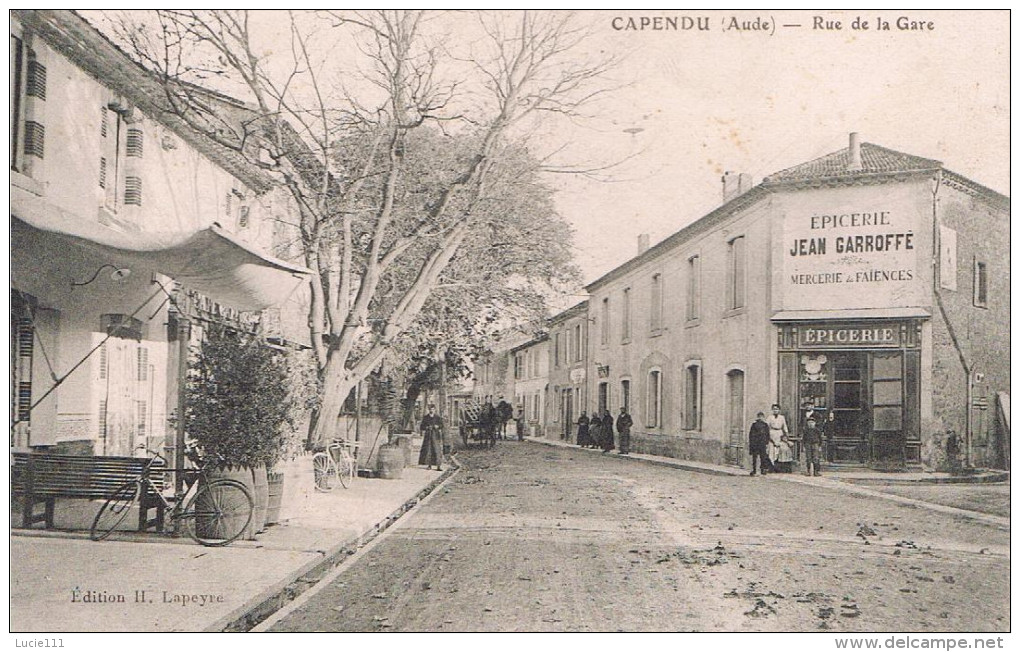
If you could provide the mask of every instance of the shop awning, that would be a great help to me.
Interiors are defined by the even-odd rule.
[[[38,198],[11,185],[11,236],[12,258],[30,258],[34,251],[74,251],[78,247],[115,266],[129,268],[134,274],[155,272],[173,278],[188,288],[200,292],[215,301],[242,311],[252,311],[282,304],[307,277],[309,271],[302,267],[264,255],[216,226],[190,232],[120,232],[95,222],[86,221],[51,205],[40,202]],[[11,265],[15,271],[24,266]]]
[[[828,321],[849,321],[878,319],[889,320],[893,319],[930,318],[931,314],[928,310],[918,307],[903,307],[899,308],[884,308],[862,309],[782,311],[777,313],[770,319],[775,322]]]

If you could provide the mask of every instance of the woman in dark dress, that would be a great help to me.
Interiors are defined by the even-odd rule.
[[[600,442],[603,452],[609,452],[615,448],[614,437],[614,420],[611,414],[607,408],[602,419],[602,438]]]
[[[426,465],[429,469],[433,464],[441,472],[443,461],[443,421],[436,413],[435,405],[429,405],[428,413],[422,420],[420,429],[424,438],[418,461],[418,465]]]
[[[585,447],[590,446],[589,425],[589,419],[583,410],[577,422],[578,428],[576,442],[578,446]]]

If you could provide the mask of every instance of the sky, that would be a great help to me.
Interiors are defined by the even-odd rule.
[[[653,245],[721,204],[721,175],[726,171],[750,173],[756,184],[768,174],[846,147],[849,132],[859,132],[862,141],[945,162],[946,167],[1006,195],[1009,189],[1009,12],[877,11],[654,11],[634,12],[581,12],[592,33],[578,55],[619,57],[622,61],[609,74],[605,86],[615,89],[588,108],[590,120],[549,120],[530,139],[538,155],[555,152],[554,162],[581,168],[611,166],[592,176],[549,174],[559,211],[575,229],[575,257],[587,284],[636,255],[638,234],[648,234]],[[470,13],[450,12],[430,19],[431,37],[462,56],[483,40]],[[333,76],[347,84],[358,77],[359,55],[347,32],[338,32],[319,54]],[[268,55],[289,41],[285,22],[274,12],[262,12],[258,22]],[[563,308],[584,298],[578,295],[563,298]],[[708,28],[683,29],[686,23]],[[93,19],[102,12],[84,12]]]
[[[628,57],[614,75],[631,83],[605,103],[600,127],[557,132],[592,152],[635,156],[609,172],[610,181],[557,177],[557,206],[576,229],[576,250],[587,283],[636,255],[638,234],[648,233],[653,245],[721,204],[721,175],[726,171],[751,173],[756,184],[766,175],[848,146],[848,133],[858,132],[862,141],[941,161],[948,168],[1008,196],[1009,192],[1009,17],[1007,12],[873,11],[721,12],[602,12],[592,17],[600,46]],[[626,18],[657,17],[706,17],[709,31],[615,30],[627,24]],[[775,22],[775,31],[722,31],[732,20]],[[934,28],[921,31],[897,29],[896,20],[902,16]],[[868,29],[851,29],[857,16],[868,23]],[[889,23],[889,31],[875,29],[880,16]],[[834,29],[814,29],[815,16]]]

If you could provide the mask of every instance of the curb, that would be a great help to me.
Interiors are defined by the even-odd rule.
[[[734,477],[747,475],[745,470],[731,470],[720,467],[707,465],[685,460],[677,460],[662,458],[656,458],[636,453],[631,453],[627,455],[623,455],[614,452],[606,457],[614,459],[629,460],[635,462],[641,462],[653,465],[680,469],[709,475]],[[566,444],[534,438],[525,437],[525,441],[531,442],[557,448],[574,451],[582,451],[590,454],[602,456],[601,452],[595,449],[581,448],[573,444]]]
[[[202,630],[206,632],[247,632],[310,588],[331,570],[336,567],[391,526],[408,511],[456,474],[461,467],[452,454],[448,459],[452,462],[443,473],[417,492],[394,511],[358,535],[336,545],[323,553],[323,559],[310,561],[271,587],[262,591],[246,603]]]
[[[779,480],[823,487],[837,491],[896,502],[904,505],[969,519],[993,526],[1010,529],[1010,518],[937,504],[887,493],[863,487],[848,480],[828,478],[807,478],[790,474],[774,474]],[[676,461],[629,455],[612,454],[612,459],[622,459],[719,476],[742,477],[747,475],[746,470],[732,471],[717,467],[698,464],[680,460]],[[556,442],[527,437],[526,441],[562,449],[585,451],[590,450]],[[592,455],[597,451],[591,450]]]

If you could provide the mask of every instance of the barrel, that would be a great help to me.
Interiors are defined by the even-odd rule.
[[[282,505],[284,476],[284,472],[271,472],[267,474],[268,486],[268,496],[266,516],[266,525],[279,524]]]
[[[403,451],[396,445],[387,444],[379,447],[377,459],[377,470],[380,478],[387,479],[400,479],[402,474],[406,458]]]
[[[253,523],[253,532],[256,533],[262,532],[265,528],[266,522],[266,515],[268,500],[268,490],[267,473],[265,465],[259,465],[251,468],[253,480],[253,487],[254,511],[252,519]]]
[[[404,457],[404,466],[410,466],[414,464],[416,460],[414,461],[411,443],[411,434],[397,434],[392,437],[391,445],[396,445],[401,451]]]
[[[250,468],[233,468],[229,467],[224,469],[208,469],[206,474],[210,481],[220,479],[227,479],[234,480],[244,485],[254,496],[253,487],[253,478]],[[212,538],[221,538],[226,532],[209,531],[214,524],[210,522],[203,522],[202,519],[198,519],[195,526],[200,536]],[[254,539],[251,522],[250,522],[242,538],[249,539]],[[232,531],[241,524],[224,523],[224,529]],[[237,515],[240,520],[246,518],[248,514]],[[203,509],[206,505],[197,505],[199,510]],[[255,521],[253,516],[251,521]]]

